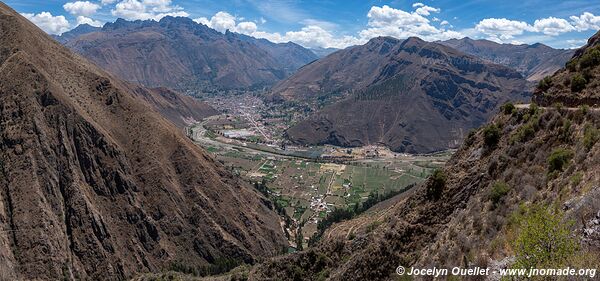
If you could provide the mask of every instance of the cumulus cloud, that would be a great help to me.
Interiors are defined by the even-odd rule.
[[[534,22],[533,28],[536,32],[540,32],[547,35],[556,36],[562,33],[573,31],[575,29],[567,20],[553,17],[548,17],[550,18],[539,19]]]
[[[600,29],[600,16],[596,16],[593,14],[588,12],[584,12],[582,15],[578,16],[572,16],[570,17],[571,21],[571,23],[577,31],[596,30]]]
[[[515,36],[523,34],[525,31],[529,31],[533,30],[533,27],[523,21],[509,20],[505,18],[488,18],[481,21],[475,26],[475,30],[489,36],[489,39],[496,41],[500,40],[504,40],[513,39]]]
[[[441,10],[441,9],[428,6],[424,5],[416,9],[415,12],[416,13],[420,15],[429,16],[431,12],[435,13],[439,13]]]
[[[111,11],[112,15],[124,18],[130,20],[149,20],[147,19],[159,20],[166,16],[174,16],[187,17],[190,15],[180,7],[171,3],[171,0],[123,0],[117,4]]]
[[[243,18],[238,18],[224,11],[220,11],[213,16],[209,19],[205,17],[197,18],[193,20],[198,23],[203,24],[218,31],[223,33],[228,30],[234,32],[248,35],[252,35],[256,32],[258,28],[255,22],[247,21],[243,21],[238,23],[238,20],[243,20]]]
[[[58,16],[54,16],[48,12],[42,12],[38,14],[28,13],[23,13],[22,15],[46,32],[50,34],[61,34],[69,30],[70,25],[66,18],[62,15]]]
[[[103,5],[107,5],[112,4],[116,2],[116,0],[102,0],[101,3]]]
[[[77,25],[86,24],[96,27],[100,27],[104,24],[102,22],[83,16],[79,16],[76,18],[77,24]]]
[[[368,19],[368,25],[366,29],[362,30],[359,34],[363,41],[379,36],[390,36],[398,38],[405,38],[415,36],[427,40],[445,40],[453,38],[459,38],[464,37],[460,32],[449,30],[440,29],[433,26],[430,22],[425,13],[416,11],[412,12],[407,12],[399,9],[395,9],[385,5],[381,7],[373,6],[367,15]],[[425,5],[417,5],[417,10],[429,7]]]
[[[78,1],[74,2],[68,2],[63,5],[63,8],[68,12],[73,15],[80,16],[89,16],[95,14],[97,10],[101,8],[101,6],[97,4],[87,1]]]

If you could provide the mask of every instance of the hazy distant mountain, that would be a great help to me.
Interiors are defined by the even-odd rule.
[[[95,27],[88,24],[82,24],[75,27],[75,28],[60,35],[52,35],[52,37],[61,43],[65,43],[79,36],[101,30],[101,28],[99,27]]]
[[[324,57],[336,51],[340,50],[341,49],[333,48],[328,48],[317,47],[313,48],[310,48],[310,50],[320,58]]]
[[[291,74],[299,67],[316,59],[316,55],[294,43],[278,44],[228,32],[224,34],[197,23],[188,18],[165,17],[159,21],[127,21],[120,19],[113,23],[107,23],[101,30],[79,36],[68,41],[66,46],[88,58],[107,70],[128,81],[137,82],[147,86],[156,87],[161,86],[179,89],[207,89],[222,88],[226,89],[259,87],[273,84]]]
[[[304,67],[292,76],[274,87],[272,95],[277,99],[303,101],[326,99],[331,95],[346,96],[343,100],[327,106],[288,130],[288,137],[294,142],[304,144],[322,144],[326,143],[345,146],[359,146],[367,144],[384,144],[396,151],[424,153],[458,146],[470,128],[481,126],[504,101],[523,99],[528,96],[528,84],[518,72],[507,67],[489,63],[440,44],[426,42],[414,37],[403,41],[387,37],[371,39],[367,44],[339,51]]]
[[[286,243],[277,215],[270,208],[266,199],[250,186],[236,179],[200,147],[194,144],[176,127],[153,110],[147,102],[134,92],[131,85],[123,82],[58,43],[18,13],[0,2],[0,140],[0,178],[2,207],[0,211],[0,255],[2,280],[128,280],[141,272],[158,272],[179,263],[189,268],[210,270],[227,263],[252,263],[280,252]]]
[[[453,39],[445,41],[439,43],[449,46],[458,50],[487,60],[491,62],[507,66],[517,70],[529,81],[537,81],[546,76],[550,76],[556,71],[564,66],[567,61],[573,56],[574,50],[554,49],[546,45],[539,43],[531,45],[523,44],[519,45],[507,44],[501,44],[486,40],[474,40],[467,37],[462,39]]]

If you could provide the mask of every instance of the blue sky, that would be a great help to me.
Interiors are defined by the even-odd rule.
[[[459,1],[439,0],[390,1],[370,0],[359,1],[337,0],[304,1],[298,0],[242,0],[220,1],[180,0],[88,0],[84,1],[66,0],[8,0],[7,3],[49,33],[59,34],[75,27],[81,22],[99,26],[120,17],[130,20],[141,19],[159,19],[167,15],[186,16],[222,32],[229,30],[279,42],[293,41],[307,47],[332,47],[341,48],[356,44],[361,44],[375,36],[393,36],[401,39],[410,36],[417,36],[429,41],[468,37],[506,43],[544,43],[557,48],[574,48],[585,44],[585,40],[600,29],[600,1],[510,0],[498,1],[476,0]]]

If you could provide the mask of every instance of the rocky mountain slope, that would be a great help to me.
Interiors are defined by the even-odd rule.
[[[127,85],[62,46],[5,4],[0,3],[0,228],[0,263],[2,278],[9,280],[122,280],[141,272],[158,271],[181,264],[206,272],[213,272],[239,262],[252,263],[280,252],[286,243],[276,215],[266,200],[258,192],[234,178],[200,148],[189,141],[180,130],[159,115]]]
[[[541,81],[534,95],[534,101],[542,105],[551,105],[557,102],[567,106],[594,105],[600,105],[600,70],[597,66],[600,62],[600,34],[596,34],[588,40],[587,44],[576,52],[572,59],[567,62],[566,67],[562,69],[550,77]]]
[[[497,64],[505,65],[518,71],[529,81],[538,81],[547,76],[551,75],[556,71],[564,67],[565,63],[573,56],[574,50],[555,49],[543,44],[539,43],[531,45],[523,44],[519,45],[507,44],[501,44],[486,40],[474,40],[466,37],[462,39],[455,39],[439,42],[440,43],[456,49],[465,53],[473,55]]]
[[[274,84],[292,73],[299,67],[316,59],[316,55],[294,43],[277,44],[229,32],[223,34],[183,17],[166,17],[157,22],[152,20],[131,22],[120,19],[113,23],[107,23],[100,31],[83,34],[65,42],[68,47],[94,62],[101,67],[128,81],[135,82],[152,87],[168,87],[182,90],[251,88]]]
[[[207,103],[185,95],[178,93],[166,88],[148,88],[131,84],[129,87],[132,88],[132,92],[148,103],[164,117],[172,122],[178,127],[182,128],[189,124],[197,122],[207,117],[219,114],[219,112]]]
[[[383,144],[398,152],[423,153],[457,147],[469,130],[484,123],[500,105],[508,100],[522,100],[528,96],[527,83],[519,73],[506,67],[488,63],[440,44],[426,42],[414,37],[403,41],[388,37],[374,38],[366,44],[339,51],[304,67],[292,76],[274,87],[272,95],[281,100],[305,101],[324,100],[333,96],[343,99],[326,106],[307,119],[290,128],[287,132],[289,139],[299,144],[330,144],[346,146],[358,146],[370,144]]]
[[[525,107],[506,106],[486,125],[468,136],[462,146],[442,169],[411,193],[398,196],[376,207],[360,217],[334,225],[325,234],[318,245],[303,252],[277,258],[261,264],[250,271],[249,279],[344,280],[399,280],[395,271],[398,266],[422,268],[482,267],[499,268],[565,268],[598,268],[600,263],[600,110],[596,107],[571,108],[562,106],[544,107],[533,106]],[[562,102],[561,95],[551,95],[563,87],[554,85],[546,88],[546,103]],[[575,57],[580,59],[593,48],[600,32]],[[592,73],[600,69],[600,60],[587,66]],[[583,98],[591,93],[581,92],[569,95]],[[587,83],[594,84],[600,80],[594,75]],[[561,70],[551,80],[562,76],[567,70]]]

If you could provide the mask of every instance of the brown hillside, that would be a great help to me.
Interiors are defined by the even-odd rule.
[[[234,179],[204,151],[187,140],[178,129],[137,99],[125,84],[64,48],[5,4],[0,3],[0,224],[0,263],[4,279],[52,279],[121,280],[140,272],[161,270],[175,263],[196,267],[227,261],[253,262],[279,252],[285,243],[276,214],[268,208],[265,199],[251,188]]]
[[[577,106],[585,104],[590,105],[600,105],[600,31],[588,40],[587,45],[576,51],[572,59],[568,62],[565,67],[552,76],[541,81],[534,95],[534,101],[542,105],[550,105],[554,103],[561,103],[567,106]]]
[[[386,37],[373,39],[366,44],[339,51],[302,68],[295,74],[275,87],[272,94],[290,100],[315,100],[341,94],[345,99],[326,106],[288,130],[286,135],[294,142],[307,145],[318,144],[331,144],[345,146],[359,146],[373,144],[385,144],[395,151],[414,153],[425,153],[458,147],[469,130],[485,123],[500,105],[509,100],[525,100],[528,95],[527,83],[518,72],[503,66],[489,63],[473,56],[465,54],[443,45],[412,38],[403,41]]]
[[[565,214],[558,224],[568,230],[567,236],[575,242],[575,246],[567,249],[575,253],[565,260],[555,260],[554,266],[577,268],[598,268],[600,264],[600,111],[596,108],[567,108],[560,106],[543,108],[533,105],[528,108],[505,108],[486,125],[467,137],[464,143],[437,177],[432,177],[407,196],[401,195],[390,200],[391,207],[380,207],[354,219],[334,225],[326,232],[318,245],[303,252],[276,258],[255,267],[250,273],[250,279],[341,280],[399,280],[395,270],[399,266],[425,268],[479,267],[504,268],[512,266],[519,249],[514,244],[521,230],[518,220],[530,206],[540,205]],[[582,99],[591,93],[572,94]],[[544,250],[559,251],[543,244]],[[564,74],[562,69],[552,80]],[[588,83],[593,84],[600,80],[595,78]],[[585,54],[588,50],[584,49],[577,54]]]
[[[192,123],[200,121],[204,118],[218,114],[218,111],[205,102],[200,101],[192,97],[178,93],[166,88],[147,88],[134,85],[129,86],[133,88],[132,90],[139,98],[144,100],[157,110],[159,113],[179,127],[182,128]]]

